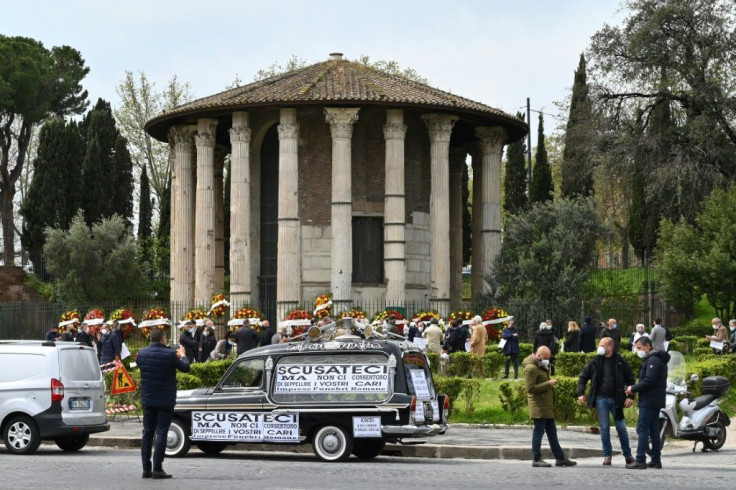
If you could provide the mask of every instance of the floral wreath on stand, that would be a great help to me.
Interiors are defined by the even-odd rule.
[[[74,310],[70,310],[62,314],[58,326],[61,331],[66,331],[67,326],[80,323],[80,319],[81,317],[78,311]]]
[[[203,309],[199,308],[195,308],[188,311],[184,316],[184,320],[191,320],[195,322],[197,326],[204,326],[204,321],[207,317],[207,312]]]
[[[124,340],[134,334],[137,323],[132,311],[126,308],[119,308],[112,313],[110,317],[111,322],[117,321],[121,328]]]
[[[327,294],[323,294],[316,297],[315,302],[314,317],[321,319],[325,317],[330,315],[332,302],[331,299],[331,295]]]
[[[304,310],[297,309],[290,312],[285,318],[285,322],[300,321],[299,323],[305,323],[302,325],[293,325],[289,324],[288,326],[291,326],[291,337],[305,333],[309,325],[303,321],[311,321],[312,316],[308,311]]]
[[[399,312],[395,310],[388,309],[377,312],[374,318],[372,324],[377,325],[375,324],[382,325],[392,314],[398,322],[396,324],[399,335],[403,335],[403,331],[405,323],[404,320],[404,316]]]
[[[156,327],[164,330],[169,323],[166,312],[161,308],[151,308],[144,314],[143,321],[139,325],[145,338],[149,338],[152,328]]]
[[[235,331],[244,324],[245,319],[249,320],[249,324],[254,331],[261,331],[261,322],[263,317],[257,309],[250,307],[240,308],[233,316],[233,319],[228,322],[228,326],[230,326],[231,331]]]
[[[448,317],[448,321],[452,321],[458,319],[462,320],[464,322],[472,319],[476,315],[472,311],[468,310],[458,310],[451,313]]]
[[[504,310],[499,308],[489,307],[483,312],[482,317],[484,322],[491,320],[495,320],[508,317],[510,315]],[[500,338],[500,331],[507,322],[501,322],[503,323],[484,324],[487,332],[489,341],[493,340],[496,341]]]
[[[105,321],[105,317],[103,311],[99,309],[92,309],[86,314],[84,318],[84,323],[90,326],[90,332],[95,335],[99,333],[102,325]]]
[[[343,312],[339,315],[339,319],[342,319],[348,317],[355,319],[366,319],[367,317],[365,312],[359,308],[353,308],[348,311]]]
[[[212,296],[212,305],[209,311],[209,315],[216,318],[219,318],[224,316],[227,310],[229,303],[226,296],[221,293],[217,293]]]
[[[413,317],[418,321],[423,321],[426,327],[433,318],[438,320],[438,326],[445,332],[445,324],[442,318],[439,313],[435,310],[423,310],[416,313]]]

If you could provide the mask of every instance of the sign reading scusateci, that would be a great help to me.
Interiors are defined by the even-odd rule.
[[[308,364],[280,364],[276,370],[276,380],[274,394],[313,393],[389,393],[389,369],[387,364],[326,364],[322,365]]]

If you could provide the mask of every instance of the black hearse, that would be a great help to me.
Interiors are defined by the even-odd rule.
[[[427,358],[417,346],[405,340],[388,340],[368,326],[361,326],[359,335],[342,335],[332,339],[328,327],[311,327],[302,340],[262,347],[244,353],[236,359],[214,388],[191,390],[178,392],[173,422],[167,438],[167,456],[185,456],[193,443],[206,454],[217,454],[234,443],[312,444],[316,455],[324,461],[344,461],[352,454],[359,458],[373,458],[379,455],[387,442],[400,442],[406,438],[417,438],[446,433],[450,398],[436,393]]]

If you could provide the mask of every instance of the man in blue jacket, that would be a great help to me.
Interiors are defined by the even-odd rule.
[[[185,356],[185,346],[180,346],[178,351],[171,350],[166,345],[167,340],[165,330],[154,328],[150,335],[150,345],[139,352],[137,361],[141,374],[141,400],[143,407],[143,433],[141,443],[141,452],[143,468],[142,478],[160,479],[171,478],[171,474],[164,472],[162,465],[164,459],[168,432],[172,421],[177,389],[176,376],[176,371],[190,372],[189,360]],[[151,457],[154,435],[156,440],[152,467]]]
[[[653,349],[651,339],[647,337],[640,337],[635,343],[638,356],[644,359],[639,375],[639,382],[626,390],[626,395],[639,394],[639,416],[637,424],[638,443],[637,447],[636,462],[625,465],[629,469],[662,468],[661,462],[659,424],[659,417],[660,409],[665,407],[668,370],[667,364],[671,356],[667,352]],[[651,441],[651,460],[649,464],[646,463],[646,453],[649,448],[650,439]]]

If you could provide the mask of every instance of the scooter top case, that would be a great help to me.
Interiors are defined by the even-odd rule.
[[[703,379],[702,386],[702,394],[707,395],[712,395],[717,397],[725,394],[728,390],[730,386],[729,380],[725,377],[721,376],[711,376]]]

